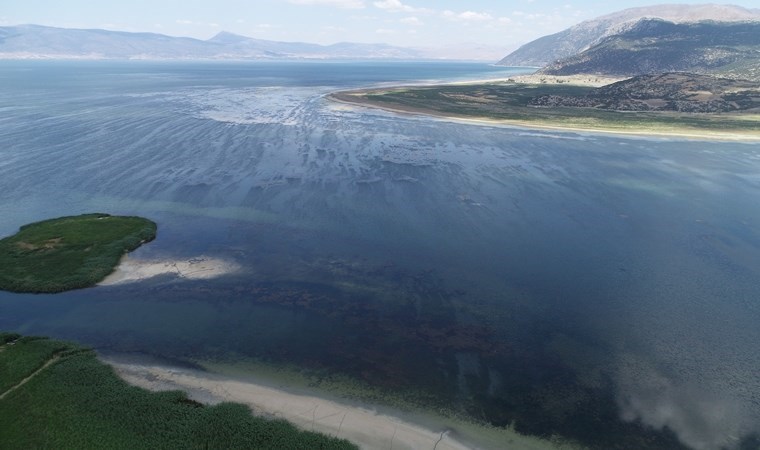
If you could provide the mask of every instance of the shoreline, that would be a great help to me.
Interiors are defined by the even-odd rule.
[[[297,394],[250,381],[243,381],[194,369],[172,367],[150,363],[123,362],[113,358],[100,356],[100,360],[113,367],[118,376],[130,384],[153,391],[180,390],[185,391],[191,399],[207,404],[226,402],[242,403],[250,407],[255,415],[286,420],[303,430],[315,431],[349,440],[363,449],[386,448],[403,449],[434,448],[441,450],[463,450],[475,448],[459,442],[452,437],[452,429],[432,430],[397,417],[381,413],[376,410],[306,394]]]
[[[501,448],[505,445],[526,450],[580,450],[574,443],[519,434],[511,427],[499,428],[439,415],[435,411],[415,410],[409,411],[339,397],[315,388],[294,386],[289,382],[253,371],[237,374],[206,370],[203,365],[177,363],[158,359],[148,355],[112,354],[99,354],[98,359],[112,367],[117,375],[131,385],[154,391],[178,390],[186,392],[189,398],[202,403],[214,405],[223,402],[233,402],[247,405],[256,416],[286,420],[304,431],[314,431],[348,440],[365,450],[381,448],[455,450]]]
[[[745,143],[755,143],[760,142],[760,134],[744,134],[738,133],[674,131],[662,130],[621,130],[613,128],[572,126],[546,122],[509,119],[498,119],[481,116],[465,116],[397,104],[393,106],[383,105],[365,98],[365,94],[372,92],[379,92],[403,89],[416,86],[396,86],[385,88],[370,88],[333,92],[324,96],[330,101],[347,106],[380,110],[405,115],[424,117],[482,126],[501,126],[543,131],[553,131],[613,135],[646,138],[674,138],[694,140]],[[454,83],[430,85],[426,87],[454,85]],[[475,81],[458,83],[476,85],[481,83]]]

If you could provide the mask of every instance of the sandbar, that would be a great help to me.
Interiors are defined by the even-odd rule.
[[[212,257],[208,257],[203,255],[181,259],[146,260],[134,258],[125,255],[115,270],[98,284],[105,286],[137,282],[163,275],[173,275],[179,278],[188,279],[208,279],[239,272],[241,267],[234,262]]]

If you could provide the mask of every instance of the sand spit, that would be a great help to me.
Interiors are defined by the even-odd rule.
[[[363,108],[380,110],[398,114],[425,117],[448,121],[475,125],[515,127],[533,130],[540,130],[638,137],[645,139],[664,139],[669,138],[708,141],[753,143],[760,141],[760,133],[752,132],[740,133],[734,133],[722,131],[682,129],[676,128],[672,130],[647,128],[631,129],[605,128],[601,126],[583,126],[565,125],[559,122],[522,120],[516,119],[499,119],[476,116],[468,116],[399,104],[389,104],[373,101],[366,97],[368,93],[380,94],[417,87],[418,86],[400,86],[395,88],[375,89],[363,89],[348,91],[339,91],[326,95],[327,99],[341,106],[341,110],[355,110]],[[755,115],[748,115],[743,120],[755,120]]]
[[[281,390],[248,382],[238,381],[195,370],[126,363],[105,359],[114,368],[118,375],[131,384],[154,391],[169,390],[182,390],[195,400],[212,404],[227,401],[242,403],[251,407],[255,414],[285,419],[305,430],[316,431],[350,440],[364,449],[425,449],[450,450],[471,448],[454,440],[446,430],[433,431],[391,416],[380,414],[374,411],[313,396],[289,393]]]
[[[174,275],[179,278],[192,279],[209,279],[237,272],[241,269],[236,263],[216,258],[201,256],[192,257],[187,259],[147,260],[133,259],[125,255],[115,270],[98,285],[112,285],[136,282],[162,275]]]

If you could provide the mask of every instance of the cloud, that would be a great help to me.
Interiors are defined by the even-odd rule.
[[[396,34],[398,30],[380,28],[375,31],[378,34],[385,35],[389,35]]]
[[[376,1],[372,4],[378,8],[390,12],[419,12],[426,11],[422,8],[417,8],[404,4],[399,0],[382,0],[380,1]]]
[[[481,22],[493,20],[493,16],[487,13],[482,13],[471,11],[465,11],[461,13],[456,13],[449,10],[445,10],[442,14],[446,19],[468,22]]]
[[[331,6],[340,8],[345,9],[360,9],[365,7],[364,0],[288,0],[290,4],[303,5],[308,5]]]
[[[400,0],[383,0],[381,1],[377,1],[373,3],[375,7],[388,11],[393,12],[411,12],[415,9],[407,5],[402,4]]]
[[[758,431],[749,414],[742,406],[740,401],[727,392],[702,385],[677,381],[642,358],[630,354],[621,356],[616,381],[618,388],[617,401],[623,421],[632,422],[639,421],[647,426],[660,430],[666,428],[674,432],[682,443],[696,450],[705,450],[732,447],[740,436]]]
[[[190,20],[182,19],[178,19],[175,21],[177,24],[186,25],[192,25],[194,22]]]
[[[425,24],[422,21],[416,17],[411,16],[413,17],[407,17],[402,19],[401,18],[399,22],[403,23],[403,24],[415,26],[421,26]]]

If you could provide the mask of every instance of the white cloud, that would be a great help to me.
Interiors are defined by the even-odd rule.
[[[446,10],[443,12],[443,16],[448,19],[469,22],[480,22],[493,20],[493,18],[490,14],[486,13],[482,13],[471,11],[465,11],[461,13],[456,13],[450,10]]]
[[[192,25],[194,22],[190,20],[182,19],[177,19],[176,22],[177,24],[186,25]]]
[[[422,8],[417,8],[404,4],[399,0],[382,0],[380,1],[376,1],[372,4],[376,7],[390,12],[421,12],[425,10]]]
[[[375,7],[385,10],[393,12],[409,12],[413,11],[413,8],[407,5],[402,4],[400,0],[384,0],[380,1],[376,1],[373,3]]]
[[[403,24],[415,26],[421,26],[425,24],[422,21],[416,17],[411,16],[413,17],[407,17],[402,19],[401,18],[399,22],[403,23]]]
[[[459,13],[459,18],[469,21],[484,21],[491,20],[493,17],[489,14],[485,13],[481,13],[470,11],[466,11],[460,14]]]
[[[360,9],[365,7],[364,0],[288,0],[290,3],[300,5],[318,5],[331,6],[340,8],[345,9]]]
[[[396,34],[398,30],[380,28],[375,31],[377,34],[386,35]]]

